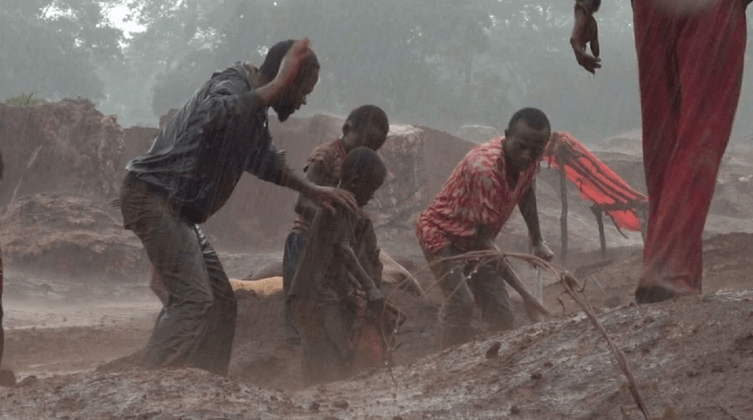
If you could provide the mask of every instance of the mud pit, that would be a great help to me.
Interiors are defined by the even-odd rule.
[[[416,275],[427,293],[423,298],[394,290],[390,299],[409,315],[400,333],[394,368],[361,373],[347,381],[302,390],[299,347],[285,344],[280,335],[281,297],[239,293],[238,321],[229,378],[222,378],[192,368],[146,371],[129,367],[128,358],[145,345],[161,305],[147,288],[148,265],[136,237],[122,230],[118,213],[107,205],[122,175],[117,169],[148,146],[155,129],[122,128],[84,103],[65,102],[26,111],[0,107],[0,116],[14,123],[0,131],[0,146],[9,164],[0,197],[0,236],[7,271],[4,296],[6,347],[3,365],[17,372],[19,385],[0,389],[0,419],[311,419],[484,419],[641,419],[605,342],[567,296],[558,301],[563,289],[545,276],[545,305],[557,315],[545,322],[529,326],[518,297],[512,293],[517,329],[508,333],[484,334],[477,319],[473,326],[479,333],[473,342],[441,352],[437,350],[439,294],[426,270]],[[596,225],[588,206],[570,186],[570,252],[567,267],[588,284],[586,290],[608,332],[627,357],[653,418],[753,420],[753,261],[753,187],[750,149],[732,147],[720,174],[710,217],[706,226],[704,296],[637,308],[630,304],[640,268],[641,235],[631,232],[624,238],[607,222],[607,257],[600,257]],[[391,172],[370,210],[375,217],[381,247],[414,273],[424,266],[413,233],[415,219],[472,144],[426,127],[403,126],[396,129],[382,152]],[[275,260],[290,225],[294,195],[245,176],[228,205],[205,227],[217,248],[241,244],[247,249],[219,255],[230,277],[242,278]],[[272,126],[275,141],[298,168],[313,147],[337,136],[342,120],[333,116],[317,116]],[[541,169],[537,192],[542,231],[557,252],[559,243],[559,181],[555,170]],[[596,153],[637,189],[643,185],[639,139],[620,139],[609,153]],[[498,237],[501,249],[525,252],[528,239],[522,217],[516,212]],[[64,176],[41,176],[49,171],[60,144],[67,152]],[[65,124],[82,126],[78,130],[58,130],[60,109],[73,116]],[[16,140],[25,133],[23,120],[39,121],[25,142]],[[536,272],[517,264],[524,281],[535,278]],[[96,133],[83,143],[78,132]]]
[[[139,350],[147,340],[160,303],[144,287],[113,294],[117,299],[103,300],[104,291],[80,298],[76,305],[61,305],[59,295],[81,292],[77,289],[23,299],[6,299],[6,365],[17,370],[19,385],[0,389],[0,418],[155,419],[337,418],[408,419],[441,418],[600,419],[641,418],[620,372],[603,339],[565,297],[565,314],[556,299],[561,289],[552,284],[544,292],[549,308],[558,315],[545,322],[529,326],[516,298],[519,328],[508,333],[478,334],[472,343],[438,353],[436,349],[436,296],[419,297],[396,291],[391,298],[408,312],[409,319],[400,334],[401,347],[395,351],[396,367],[360,373],[348,381],[304,389],[300,388],[299,347],[285,344],[280,335],[280,294],[262,297],[239,291],[239,315],[230,378],[220,378],[196,369],[145,370],[117,367],[108,372],[94,372],[96,367]],[[707,276],[705,296],[654,305],[605,307],[606,295],[628,303],[635,283],[629,274],[638,272],[640,260],[638,254],[580,268],[580,274],[597,277],[601,286],[588,285],[587,292],[599,309],[599,319],[626,356],[654,418],[673,411],[676,419],[753,419],[753,290],[745,289],[753,264],[749,258],[753,242],[752,234],[717,235],[705,242]],[[486,355],[495,342],[501,344],[496,358]],[[418,275],[426,287],[428,278]]]

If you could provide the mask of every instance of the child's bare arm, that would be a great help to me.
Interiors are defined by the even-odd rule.
[[[352,273],[361,286],[366,291],[368,300],[382,300],[384,297],[373,281],[360,263],[356,254],[352,247],[345,243],[341,243],[336,246],[337,257],[340,259],[347,270]]]

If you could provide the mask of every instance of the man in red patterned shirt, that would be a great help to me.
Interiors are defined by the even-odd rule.
[[[456,167],[445,185],[426,210],[419,215],[416,232],[419,242],[445,298],[441,319],[442,326],[441,343],[443,349],[469,340],[474,298],[488,327],[493,330],[513,328],[513,318],[503,276],[510,274],[500,266],[488,265],[475,269],[472,264],[458,260],[449,261],[444,259],[470,251],[497,250],[494,240],[516,205],[520,208],[530,234],[534,254],[549,261],[554,254],[543,242],[539,227],[534,184],[534,178],[539,166],[539,161],[551,134],[550,124],[544,112],[534,108],[523,108],[513,115],[503,138],[497,138],[473,148]]]

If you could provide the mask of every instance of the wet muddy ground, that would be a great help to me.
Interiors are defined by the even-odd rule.
[[[545,289],[545,302],[555,317],[531,326],[516,298],[518,329],[505,333],[484,334],[480,322],[473,325],[480,332],[472,342],[457,348],[437,351],[437,324],[438,296],[425,275],[418,276],[430,293],[422,297],[396,291],[390,296],[409,316],[399,335],[400,347],[394,352],[395,366],[361,373],[347,381],[304,389],[300,382],[299,347],[286,344],[280,335],[280,296],[257,297],[247,293],[239,295],[239,315],[230,378],[221,378],[195,369],[144,370],[120,367],[109,372],[94,372],[96,367],[138,351],[146,342],[160,306],[158,300],[142,286],[89,285],[87,291],[58,284],[17,290],[5,298],[6,355],[2,364],[15,370],[20,383],[14,387],[0,388],[0,419],[245,419],[252,418],[379,419],[470,418],[555,419],[642,419],[606,343],[566,296],[557,301],[562,287],[552,283]],[[575,271],[581,279],[592,278],[585,291],[599,311],[599,320],[626,356],[654,419],[753,419],[753,292],[751,285],[753,234],[732,234],[713,237],[705,243],[705,295],[661,304],[636,306],[630,300],[641,260],[636,249],[613,250],[606,260],[582,257],[584,264]],[[78,299],[61,299],[68,294],[78,294]]]

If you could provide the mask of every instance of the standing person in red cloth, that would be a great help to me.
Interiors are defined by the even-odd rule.
[[[492,264],[476,267],[474,263],[447,259],[470,251],[497,250],[494,240],[517,205],[528,227],[534,255],[551,261],[553,253],[543,242],[539,226],[534,181],[540,160],[551,134],[550,121],[540,109],[524,107],[513,115],[503,138],[496,138],[473,148],[456,167],[442,189],[430,204],[419,216],[416,228],[417,238],[437,282],[446,299],[441,316],[442,329],[440,343],[442,348],[464,343],[470,338],[474,300],[481,310],[483,320],[491,330],[512,329],[514,319],[503,276],[512,275],[504,267]]]
[[[636,47],[638,58],[643,134],[644,165],[649,199],[649,219],[643,257],[643,272],[635,293],[637,303],[658,302],[680,296],[701,293],[702,275],[702,233],[712,197],[721,160],[729,139],[741,88],[746,38],[745,0],[710,0],[699,2],[681,2],[666,0],[635,0],[633,4]],[[586,30],[589,11],[576,1],[572,45],[578,63],[592,73],[601,66],[600,59],[587,54],[580,39]]]

